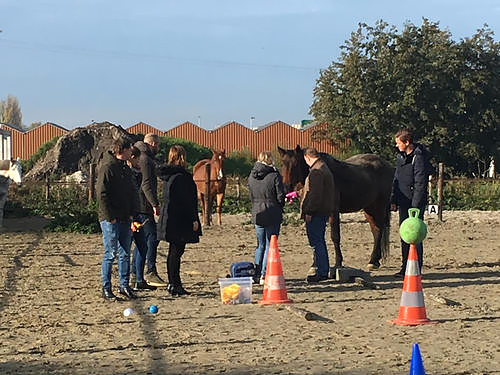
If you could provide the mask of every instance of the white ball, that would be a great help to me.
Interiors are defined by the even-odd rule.
[[[132,308],[127,308],[123,311],[123,315],[126,317],[127,317],[133,314],[133,312],[134,312]]]

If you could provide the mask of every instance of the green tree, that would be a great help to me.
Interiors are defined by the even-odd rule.
[[[13,125],[22,128],[22,115],[18,100],[16,97],[9,94],[7,100],[0,101],[0,122],[3,123]]]
[[[486,26],[479,30],[472,38],[454,42],[449,31],[440,29],[438,24],[424,19],[420,27],[406,23],[402,32],[380,20],[374,27],[361,23],[342,48],[340,59],[321,72],[314,90],[314,99],[310,111],[317,121],[328,123],[326,137],[337,143],[347,138],[351,140],[351,147],[362,152],[371,152],[380,154],[389,160],[394,160],[393,134],[401,127],[413,129],[420,140],[429,147],[436,161],[442,161],[456,174],[471,174],[476,171],[478,161],[484,164],[493,154],[499,162],[500,129],[497,125],[500,113],[499,91],[500,83],[500,63],[499,44],[493,40],[493,34]]]
[[[160,137],[160,150],[157,156],[158,159],[165,162],[168,160],[168,153],[172,145],[181,145],[185,148],[188,166],[189,169],[192,170],[192,168],[197,161],[207,158],[211,158],[212,154],[209,148],[202,146],[182,138],[164,137]]]

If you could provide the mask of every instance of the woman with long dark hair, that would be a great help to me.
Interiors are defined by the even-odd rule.
[[[186,150],[180,145],[174,145],[169,149],[168,164],[159,167],[157,171],[158,177],[163,180],[163,202],[158,223],[158,239],[169,242],[169,247],[167,259],[168,285],[168,292],[174,296],[180,296],[190,294],[183,288],[180,276],[180,262],[187,243],[197,243],[201,234],[201,226],[198,215],[197,189],[192,176],[186,169]]]

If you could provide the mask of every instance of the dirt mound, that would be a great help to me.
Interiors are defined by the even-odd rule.
[[[25,175],[25,179],[38,180],[42,179],[47,175],[54,175],[58,176],[67,175],[80,170],[88,175],[91,164],[96,164],[101,159],[104,152],[109,149],[113,140],[119,137],[123,137],[128,139],[133,143],[137,140],[137,136],[129,133],[121,127],[108,122],[94,123],[86,127],[77,128],[70,132],[59,138],[55,146],[47,152],[44,158],[36,162],[32,169]]]

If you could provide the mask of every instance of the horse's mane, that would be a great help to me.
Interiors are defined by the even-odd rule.
[[[345,162],[337,159],[328,153],[320,152],[320,159],[321,159],[326,162],[327,166],[331,169],[330,170],[338,172],[339,171],[347,169],[349,167],[348,163]]]

